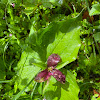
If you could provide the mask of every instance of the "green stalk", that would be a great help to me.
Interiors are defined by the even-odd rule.
[[[17,100],[25,90],[33,81],[34,80],[34,76],[31,81],[27,84],[25,88],[18,93],[18,94],[14,96],[12,100]]]

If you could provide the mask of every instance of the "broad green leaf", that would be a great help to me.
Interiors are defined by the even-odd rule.
[[[36,35],[37,31],[35,27],[36,22],[39,20],[39,14],[35,14],[34,18],[30,20],[32,21],[32,22],[30,30],[29,36],[26,40],[26,43],[27,41],[30,45],[32,42],[32,45],[36,45],[36,39],[37,33]]]
[[[42,58],[44,58],[44,61],[46,61],[49,56],[54,53],[58,54],[61,58],[62,59],[62,63],[60,63],[59,68],[61,68],[67,64],[75,60],[77,56],[78,52],[79,49],[81,44],[80,41],[79,32],[80,34],[80,27],[77,22],[77,19],[73,18],[75,19],[68,19],[64,21],[56,22],[51,23],[47,28],[39,30],[38,33],[37,40],[36,38],[37,42],[37,45],[39,45],[41,51],[39,53]]]
[[[42,59],[43,57],[45,62],[49,56],[54,53],[58,54],[61,57],[62,61],[58,67],[61,68],[67,64],[75,60],[77,56],[78,52],[79,49],[81,44],[80,41],[79,32],[80,34],[80,28],[82,28],[78,25],[77,21],[78,20],[74,18],[72,19],[68,19],[64,21],[56,22],[51,23],[48,27],[43,30],[39,30],[40,32],[38,34],[37,39],[37,43],[40,47],[42,55]]]
[[[62,61],[58,67],[61,68],[65,66],[67,64],[75,60],[77,56],[79,48],[80,48],[80,36],[79,38],[80,27],[77,23],[77,19],[76,18],[72,19],[68,19],[64,21],[56,22],[51,23],[47,28],[41,29],[38,31],[36,39],[36,46],[35,44],[32,50],[29,46],[22,54],[21,59],[18,64],[18,67],[20,70],[18,74],[20,77],[18,78],[20,78],[18,82],[18,88],[20,89],[24,88],[35,75],[39,72],[40,68],[44,69],[45,67],[46,69],[45,64],[46,62],[48,57],[53,53],[57,53],[61,57]],[[30,90],[29,86],[26,91],[28,91]]]
[[[6,4],[8,1],[9,0],[1,0],[1,3]]]
[[[50,54],[55,53],[57,53],[59,56],[60,54],[60,56],[62,60],[61,64],[58,66],[60,68],[73,61],[76,59],[78,52],[79,49],[81,44],[80,41],[79,32],[80,34],[80,26],[75,26],[73,25],[69,27],[67,27],[67,25],[71,25],[66,21],[61,23],[62,25],[60,28],[61,31],[60,31],[56,34],[55,41],[52,43],[48,45],[47,50],[47,58]]]
[[[50,0],[41,0],[41,2],[45,8],[46,7],[52,8],[53,6],[54,5],[50,2],[48,1]]]
[[[17,1],[18,0],[8,0],[8,3],[11,4]]]
[[[91,16],[95,15],[99,15],[100,13],[100,4],[95,4],[91,7],[93,8],[89,11],[89,15]]]
[[[0,83],[9,83],[13,80],[3,80],[5,81],[0,81]]]
[[[94,38],[97,43],[97,40],[100,44],[100,32],[98,32],[92,36],[94,37]]]
[[[46,85],[45,86],[43,91],[44,95],[44,98],[48,100],[80,100],[78,98],[79,88],[76,82],[76,79],[74,75],[69,71],[65,72],[66,74],[66,80],[65,84],[61,84],[60,82],[57,82],[52,76],[48,84]]]
[[[98,94],[94,94],[91,99],[92,100],[100,100],[96,98],[100,95]]]
[[[100,97],[98,97],[97,100],[100,100]]]
[[[18,83],[18,87],[19,89],[23,89],[32,79],[34,76],[35,78],[35,75],[39,72],[40,68],[40,67],[33,65],[34,62],[38,62],[41,63],[40,59],[38,54],[29,47],[28,47],[26,51],[23,52],[21,56],[21,60],[19,61],[18,66],[19,71],[18,74],[19,78]],[[27,91],[31,88],[27,88],[27,90],[25,91]]]
[[[54,4],[56,6],[61,6],[62,3],[63,5],[63,0],[40,0],[40,4],[41,2],[43,6],[47,8],[47,7],[52,8]]]
[[[33,0],[26,0],[25,2],[24,0],[22,6],[26,7],[25,8],[24,12],[28,17],[30,20],[29,15],[32,14],[37,8],[36,4],[37,5],[38,5],[36,0],[35,1]]]

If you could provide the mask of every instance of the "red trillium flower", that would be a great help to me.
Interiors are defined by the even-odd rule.
[[[63,85],[65,82],[65,75],[62,74],[62,72],[56,69],[55,69],[51,71],[52,75],[56,80],[61,82]]]
[[[49,77],[53,74],[51,73],[46,69],[42,71],[35,77],[35,80],[38,82],[43,82],[49,79]]]
[[[50,55],[47,61],[47,69],[46,69],[42,71],[35,77],[35,81],[39,82],[43,82],[49,79],[51,75],[58,81],[62,83],[63,85],[65,82],[65,75],[61,74],[63,73],[56,69],[55,68],[60,61],[61,60],[60,56],[56,54],[51,54],[53,55]]]
[[[49,67],[53,66],[54,67],[55,66],[56,67],[58,63],[58,61],[59,63],[61,59],[59,55],[55,54],[51,54],[53,55],[50,55],[47,61],[47,66]]]

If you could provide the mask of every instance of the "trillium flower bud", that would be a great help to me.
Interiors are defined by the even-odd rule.
[[[66,80],[65,79],[65,75],[62,74],[62,72],[56,69],[54,69],[51,71],[52,75],[55,79],[63,84],[64,84]]]
[[[43,82],[49,79],[49,77],[53,74],[51,73],[46,69],[42,71],[35,77],[35,81],[39,82]]]
[[[50,55],[47,61],[47,66],[49,67],[53,66],[54,67],[59,63],[61,59],[59,55],[55,54],[51,54],[53,55]]]

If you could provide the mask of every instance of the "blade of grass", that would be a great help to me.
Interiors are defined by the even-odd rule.
[[[35,89],[37,85],[37,82],[35,82],[35,84],[31,94],[31,99],[32,99]]]
[[[88,11],[89,13],[90,10],[88,0],[85,0]]]
[[[75,18],[79,17],[82,13],[84,11],[85,7],[84,7],[78,15],[73,18]]]
[[[5,81],[0,81],[0,84],[4,83],[8,83],[12,81],[13,80],[3,80]]]
[[[97,50],[98,50],[99,55],[100,57],[100,51],[97,41],[95,41]]]
[[[94,43],[93,41],[92,45],[93,49],[93,54],[95,59],[96,59],[96,55]]]
[[[18,94],[14,96],[12,100],[17,100],[25,90],[33,81],[34,80],[34,76],[31,81],[27,84],[25,88],[21,90]]]
[[[7,66],[5,60],[5,52],[8,47],[9,41],[8,41],[5,46],[4,48],[3,57],[3,62],[6,68],[7,68]]]
[[[72,5],[74,10],[75,15],[76,17],[76,9],[73,3]]]
[[[73,11],[70,6],[66,3],[65,4],[67,7],[71,12],[72,14],[73,12]]]

